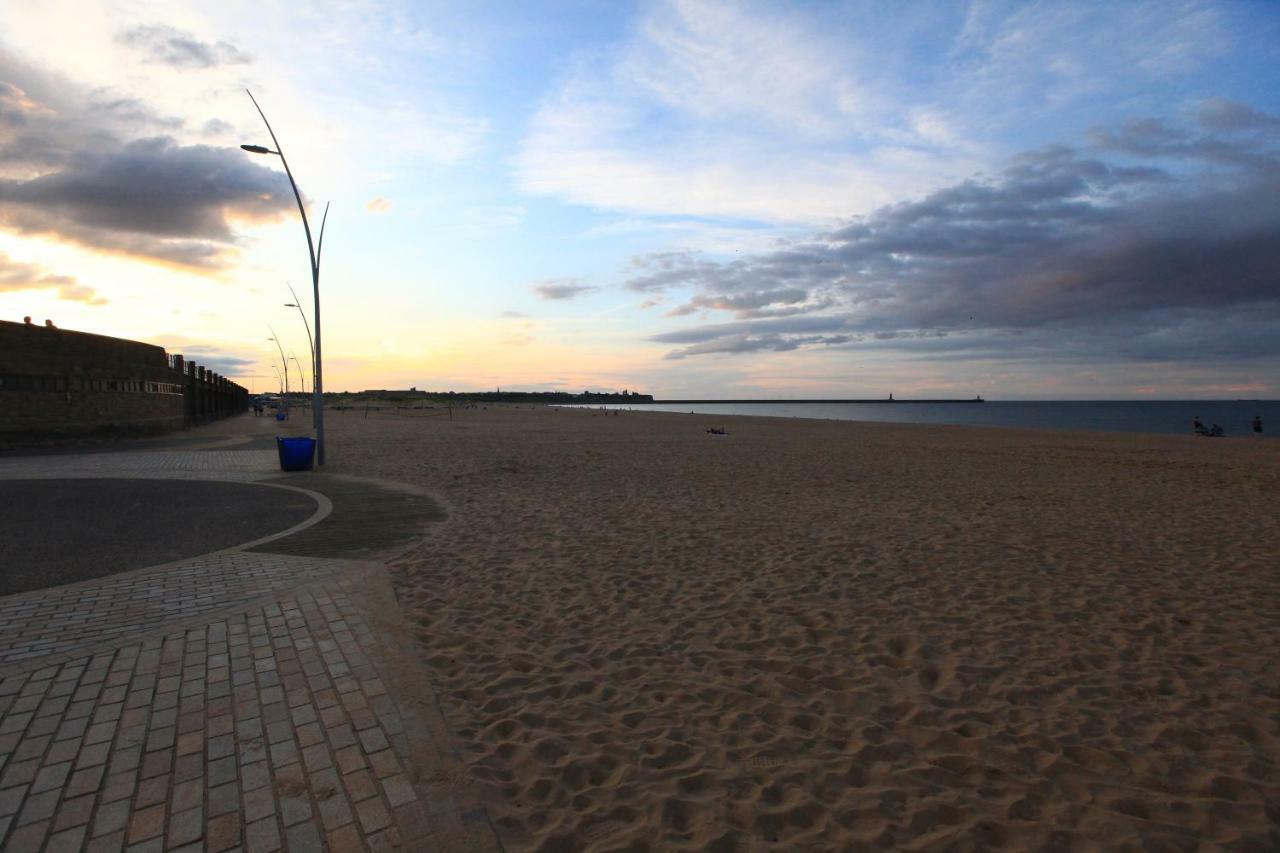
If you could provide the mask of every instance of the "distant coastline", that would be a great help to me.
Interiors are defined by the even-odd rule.
[[[1206,425],[1216,423],[1222,426],[1227,437],[1253,436],[1252,418],[1261,417],[1265,431],[1259,435],[1265,438],[1280,436],[1280,401],[1247,402],[1226,400],[1210,401],[981,401],[982,405],[957,405],[965,403],[978,403],[980,399],[906,400],[881,398],[873,400],[662,400],[651,403],[630,402],[605,404],[603,408],[718,416],[771,417],[967,426],[1191,435],[1192,417],[1201,417]],[[587,408],[598,408],[600,403],[578,403]]]
[[[895,404],[942,404],[965,403],[982,403],[986,402],[980,395],[973,398],[956,399],[952,398],[938,399],[896,399],[892,397],[871,399],[673,399],[653,400],[652,404],[676,404],[680,405],[719,404],[744,405],[767,404]]]

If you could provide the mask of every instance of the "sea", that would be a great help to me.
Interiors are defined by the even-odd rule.
[[[1251,422],[1255,415],[1263,419],[1263,437],[1280,437],[1280,400],[1190,400],[1182,401],[1000,401],[930,403],[893,402],[889,403],[676,403],[630,404],[576,407],[668,412],[906,423],[1171,434],[1192,434],[1192,419],[1198,416],[1207,428],[1218,423],[1226,436],[1253,436]]]

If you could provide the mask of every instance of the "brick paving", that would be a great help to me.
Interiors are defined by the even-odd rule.
[[[328,836],[350,825],[368,840],[392,831],[391,811],[417,801],[390,738],[403,734],[398,716],[371,664],[360,649],[362,625],[349,623],[331,590],[321,588],[267,604],[223,620],[7,678],[0,685],[0,705],[6,706],[0,746],[8,754],[0,784],[5,796],[3,821],[12,821],[16,833],[9,843],[43,834],[107,850],[163,838],[173,847],[205,839],[205,849],[218,850],[246,844],[252,849],[277,849],[294,826],[318,814]],[[384,770],[376,785],[368,769],[375,764]]]
[[[471,804],[459,763],[394,602],[384,565],[373,562],[234,550],[57,588],[0,598],[0,847],[9,851],[217,851],[494,850],[500,847],[484,810]],[[0,461],[0,478],[108,476],[254,480],[276,477],[274,452],[212,450],[63,456],[43,460],[31,457]]]
[[[95,477],[178,478],[251,482],[279,476],[277,453],[273,450],[190,450],[138,451],[32,457],[17,457],[0,460],[0,476],[9,479],[87,478]]]
[[[320,584],[226,618],[10,676],[0,682],[0,754],[0,825],[9,830],[8,849],[39,849],[38,839],[73,849],[176,849],[199,842],[210,852],[244,846],[250,850],[297,849],[372,847],[408,844],[430,832],[405,761],[410,753],[401,717],[366,649],[378,645],[366,621],[352,617],[349,598],[332,584]]]
[[[244,605],[249,601],[340,572],[342,562],[230,552],[88,581],[70,586],[0,597],[0,675],[6,674],[16,662],[69,652],[126,638],[165,622],[173,622]]]

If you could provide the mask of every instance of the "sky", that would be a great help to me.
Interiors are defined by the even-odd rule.
[[[1176,0],[1109,2],[594,2],[510,3],[49,0],[0,4],[0,316],[161,344],[259,391],[277,389],[282,343],[294,387],[311,383],[307,334],[289,286],[311,319],[312,293],[306,238],[279,157],[243,152],[240,143],[271,144],[248,89],[272,122],[316,230],[329,204],[320,272],[325,390],[638,390],[661,398],[962,397],[997,399],[1280,398],[1280,2]]]

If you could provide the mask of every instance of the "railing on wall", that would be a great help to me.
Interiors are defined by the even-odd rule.
[[[184,392],[184,414],[189,423],[219,418],[247,411],[249,403],[248,390],[202,366],[185,360],[182,355],[172,355],[169,360],[176,377],[181,379]]]
[[[248,390],[207,368],[187,361],[181,354],[169,354],[160,346],[95,334],[0,320],[0,437],[10,441],[15,436],[55,436],[114,430],[162,430],[244,413],[250,404]]]
[[[0,374],[0,391],[21,391],[54,392],[84,391],[182,395],[184,391],[182,384],[130,379],[110,379],[60,375]]]
[[[123,394],[183,396],[184,400],[184,416],[189,421],[204,421],[246,412],[249,404],[249,393],[247,389],[193,362],[188,362],[180,355],[170,355],[168,359],[173,381],[160,381],[148,379],[92,377],[63,375],[6,373],[0,374],[0,392],[28,392],[59,393],[82,392]]]

